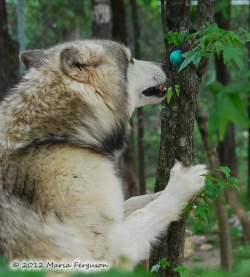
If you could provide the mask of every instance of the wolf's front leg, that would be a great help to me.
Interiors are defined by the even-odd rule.
[[[164,192],[161,191],[153,194],[149,194],[132,197],[125,201],[124,204],[124,214],[125,218],[127,217],[133,212],[146,206],[147,204],[156,199]]]
[[[144,258],[149,251],[150,247],[150,243],[157,239],[157,237],[168,225],[172,221],[178,220],[181,213],[190,200],[198,194],[200,190],[204,185],[204,177],[200,175],[204,175],[207,171],[203,165],[199,165],[188,168],[183,167],[180,163],[176,163],[171,171],[170,180],[166,188],[160,196],[155,200],[151,202],[143,208],[134,212],[120,224],[116,226],[114,231],[120,233],[113,237],[122,240],[115,242],[123,247],[120,250],[122,255],[125,255],[133,261],[137,262]]]

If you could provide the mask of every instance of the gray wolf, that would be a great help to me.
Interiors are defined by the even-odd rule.
[[[205,167],[200,165],[186,168],[177,162],[171,172],[171,177],[168,185],[164,191],[156,194],[135,197],[124,202],[122,183],[119,176],[118,159],[127,143],[130,129],[129,122],[135,107],[162,102],[166,95],[165,86],[168,82],[164,66],[157,63],[135,60],[127,48],[118,43],[103,40],[79,40],[58,45],[45,50],[28,50],[21,53],[20,58],[28,70],[21,81],[0,104],[0,139],[1,143],[0,162],[0,244],[2,252],[10,261],[15,259],[63,261],[106,261],[113,265],[122,255],[126,257],[133,263],[143,259],[150,249],[150,245],[171,221],[177,220],[189,200],[197,194],[204,184]]]

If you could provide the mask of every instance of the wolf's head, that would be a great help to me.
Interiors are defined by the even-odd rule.
[[[104,92],[107,91],[108,96],[112,95],[116,102],[121,89],[117,92],[112,86],[114,84],[120,86],[122,85],[122,89],[129,94],[132,109],[148,104],[155,104],[160,102],[165,98],[166,94],[165,84],[167,80],[165,70],[165,66],[157,63],[137,60],[133,58],[129,49],[118,43],[110,41],[100,40],[82,40],[63,44],[47,50],[30,50],[22,52],[20,57],[27,69],[33,67],[40,68],[49,66],[61,71],[67,76],[71,78],[75,86],[82,83],[99,89]],[[50,62],[55,58],[53,64]]]
[[[129,128],[129,120],[135,107],[158,103],[164,99],[166,95],[165,84],[167,80],[163,65],[150,62],[140,61],[132,58],[130,51],[122,45],[111,41],[99,40],[79,40],[58,45],[45,50],[28,50],[21,53],[20,58],[28,70],[22,81],[17,87],[16,92],[2,105],[7,107],[6,103],[13,108],[8,109],[9,129],[6,135],[7,140],[14,141],[20,145],[28,145],[32,143],[38,143],[63,142],[68,141],[95,148],[113,154],[121,151],[126,140]]]

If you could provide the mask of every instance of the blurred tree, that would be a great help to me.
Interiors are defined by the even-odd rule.
[[[123,180],[125,184],[125,192],[126,198],[130,198],[130,197],[138,195],[138,191],[137,176],[135,159],[134,134],[133,122],[131,119],[131,129],[130,140],[128,145],[121,157],[120,160],[121,173]],[[125,10],[125,5],[123,0],[111,0],[112,22],[112,39],[120,42],[126,45],[127,41],[126,15]]]
[[[236,153],[236,149],[234,127],[233,123],[231,122],[228,127],[228,129],[223,141],[219,141],[218,146],[218,151],[220,163],[221,166],[228,166],[231,170],[233,176],[238,178],[238,166]],[[225,193],[232,208],[234,212],[238,217],[241,223],[243,235],[245,240],[250,241],[250,226],[249,222],[248,217],[242,206],[239,201],[237,191],[235,188],[229,188]],[[219,27],[226,30],[230,30],[231,6],[231,0],[226,0],[218,4],[218,9],[215,14],[215,20]],[[216,77],[217,81],[221,82],[224,86],[231,82],[231,76],[230,72],[224,63],[221,55],[219,59],[215,54]]]
[[[139,107],[137,110],[138,138],[138,163],[139,191],[140,195],[146,194],[145,166],[145,160],[144,155],[145,157],[144,142],[144,118],[143,107]],[[141,59],[140,48],[140,29],[138,17],[138,10],[136,0],[130,0],[131,11],[132,13],[133,35],[134,51],[134,55],[136,59]]]
[[[170,176],[170,171],[173,165],[175,159],[181,161],[185,166],[189,166],[193,164],[193,134],[196,106],[196,102],[198,95],[199,86],[207,65],[207,59],[202,59],[198,69],[191,65],[187,67],[177,75],[177,69],[172,67],[169,61],[170,49],[167,40],[165,39],[166,60],[168,67],[168,77],[173,83],[172,89],[173,95],[168,106],[164,100],[162,106],[162,115],[161,140],[156,182],[155,187],[155,192],[159,191],[165,188]],[[164,257],[170,262],[170,266],[165,269],[161,269],[160,276],[180,276],[178,272],[172,271],[176,266],[183,264],[184,237],[186,220],[186,216],[183,216],[178,222],[174,222],[169,226],[167,234],[161,238],[161,243],[153,249],[150,259],[151,266],[155,265],[158,261]],[[161,0],[163,32],[189,30],[190,26],[190,1],[186,0]],[[195,20],[191,31],[195,31],[203,27],[206,21],[213,22],[215,6],[215,0],[204,0],[198,2]],[[186,38],[179,48],[185,52],[189,51],[195,47],[194,41]],[[179,98],[177,95],[175,87],[178,83],[180,90]],[[171,48],[171,51],[175,49]]]
[[[2,100],[4,96],[5,90],[9,87],[10,83],[10,72],[9,68],[10,62],[10,53],[9,49],[10,39],[8,32],[7,17],[5,0],[0,0],[0,58],[1,62],[0,75],[0,100]]]
[[[228,218],[227,211],[224,205],[218,197],[215,201],[217,217],[218,221],[218,228],[220,240],[220,259],[221,267],[229,271],[232,269],[232,248],[231,244],[229,227],[228,222]],[[220,164],[218,153],[213,143],[209,141],[208,136],[208,130],[207,126],[208,116],[203,109],[201,103],[200,103],[197,108],[196,114],[196,118],[198,126],[202,139],[207,155],[209,163],[210,169],[210,174],[215,178],[219,180],[222,176],[221,172],[217,170],[219,168]]]
[[[112,39],[119,41],[125,44],[126,44],[127,37],[126,18],[125,7],[124,0],[111,0],[111,4],[112,18]]]
[[[110,4],[109,0],[91,0],[92,21],[92,35],[96,38],[103,38],[108,39],[111,37],[110,28]]]
[[[79,1],[69,0],[55,0],[51,1],[45,0],[42,1],[38,0],[25,0],[23,3],[23,11],[25,35],[25,49],[37,49],[47,47],[68,40],[72,40],[91,36],[91,18],[90,0]],[[8,3],[9,31],[13,39],[17,39],[17,30],[15,22],[16,20],[16,9],[12,8],[16,5],[12,4],[13,0],[9,0]]]
[[[18,59],[17,55],[18,51],[18,47],[17,43],[14,43],[11,39],[8,32],[7,17],[6,5],[5,0],[0,0],[0,62],[0,101],[2,100],[5,94],[7,89],[13,85],[14,81],[17,77],[18,71]],[[15,60],[17,57],[17,63]]]

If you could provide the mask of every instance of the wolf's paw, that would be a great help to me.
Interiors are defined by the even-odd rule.
[[[205,177],[201,175],[208,173],[206,172],[208,172],[205,165],[200,165],[192,166],[188,168],[183,166],[180,162],[176,162],[170,173],[170,180],[166,188],[166,192],[173,194],[171,195],[175,195],[180,199],[185,199],[190,200],[196,196],[197,196],[199,192],[202,188],[204,185],[205,181]]]

